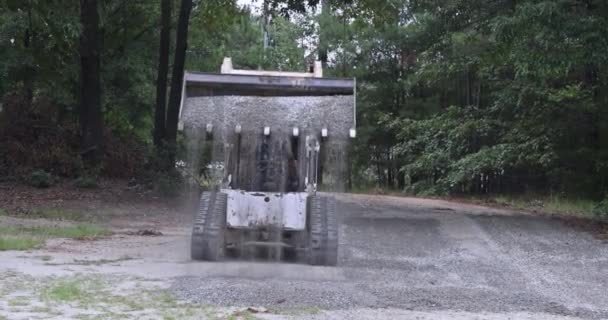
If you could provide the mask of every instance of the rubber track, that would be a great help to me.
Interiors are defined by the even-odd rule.
[[[315,265],[330,265],[332,266],[337,264],[338,241],[338,234],[335,205],[335,201],[333,198],[320,196],[312,196],[309,203],[310,207],[310,246],[309,263]]]
[[[221,259],[223,248],[223,234],[227,203],[227,195],[219,192],[204,192],[201,196],[198,213],[195,218],[192,232],[191,253],[192,259],[197,260],[217,261]]]

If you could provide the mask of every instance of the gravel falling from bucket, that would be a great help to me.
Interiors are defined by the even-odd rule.
[[[301,174],[307,161],[305,143],[307,135],[316,139],[322,144],[319,156],[318,190],[324,192],[345,192],[349,178],[348,166],[349,130],[354,127],[354,100],[352,96],[332,96],[210,96],[188,97],[184,104],[180,118],[184,126],[189,166],[196,169],[201,176],[200,183],[207,190],[222,183],[225,188],[230,180],[230,188],[253,192],[281,193],[304,190],[305,177]],[[244,250],[238,253],[240,259],[248,260],[260,258],[278,261],[277,256],[273,257],[262,250],[256,254]],[[270,241],[282,241],[282,228],[269,228]],[[218,168],[232,173],[232,177],[212,175]],[[244,241],[257,241],[255,233],[244,233]],[[300,173],[295,179],[290,174],[294,168]],[[269,135],[264,135],[264,127],[269,129]],[[327,131],[327,137],[322,137],[321,131]],[[293,134],[296,127],[298,134]],[[265,149],[266,157],[262,157]]]

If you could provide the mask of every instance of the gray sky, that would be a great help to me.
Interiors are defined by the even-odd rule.
[[[259,13],[261,6],[263,0],[237,0],[237,4],[240,6],[249,6],[254,13]]]

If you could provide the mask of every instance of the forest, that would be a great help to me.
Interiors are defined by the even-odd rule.
[[[223,57],[232,57],[236,68],[303,71],[311,61],[322,60],[326,76],[357,78],[358,133],[350,160],[350,181],[354,190],[376,188],[426,196],[516,195],[529,193],[587,199],[601,204],[599,212],[607,213],[608,163],[608,2],[601,0],[307,0],[249,0],[250,7],[234,0],[0,0],[0,179],[49,184],[48,179],[74,179],[87,186],[99,178],[139,179],[164,182],[175,176],[172,164],[183,148],[182,138],[176,129],[183,70],[218,72]]]

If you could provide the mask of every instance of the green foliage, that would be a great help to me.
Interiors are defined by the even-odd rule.
[[[372,168],[377,174],[378,184],[424,194],[509,192],[533,191],[578,193],[592,197],[605,193],[608,187],[608,147],[601,137],[608,135],[608,114],[605,108],[608,103],[607,34],[600,31],[608,25],[608,5],[601,1],[578,2],[573,0],[543,1],[492,2],[476,0],[452,1],[417,0],[392,0],[386,5],[371,1],[360,0],[348,5],[333,4],[331,14],[322,18],[334,55],[332,74],[358,77],[358,136],[355,151],[355,166],[360,173]]]
[[[46,300],[61,302],[66,302],[89,303],[94,302],[99,294],[105,289],[105,284],[98,279],[93,278],[75,277],[77,278],[65,279],[56,279],[52,281],[41,290],[42,297]]]
[[[53,179],[51,174],[46,172],[43,170],[36,170],[31,173],[29,180],[31,185],[37,188],[46,188],[51,186],[52,182]]]
[[[593,210],[597,204],[597,202],[592,200],[584,199],[576,199],[578,198],[571,199],[561,196],[552,196],[544,201],[544,206],[545,210],[551,213],[555,213],[564,215],[575,216],[589,217],[593,214]]]
[[[27,250],[37,248],[45,244],[46,239],[55,238],[88,239],[102,237],[112,234],[108,229],[99,226],[88,224],[78,224],[74,225],[61,227],[55,226],[38,226],[34,227],[18,226],[0,226],[0,250]]]
[[[357,77],[357,137],[352,158],[353,182],[369,187],[392,188],[423,194],[526,192],[565,192],[600,197],[608,191],[608,125],[608,25],[608,3],[598,0],[528,0],[516,1],[449,0],[325,1],[321,13],[306,9],[319,2],[271,1],[267,25],[261,26],[264,18],[238,6],[236,0],[198,1],[191,15],[186,67],[195,71],[217,72],[224,56],[232,57],[235,68],[301,71],[318,53],[328,51],[326,77]],[[0,175],[27,176],[33,168],[58,176],[75,178],[82,170],[78,117],[80,16],[78,3],[62,1],[0,1],[0,94],[2,101],[0,121]],[[157,61],[159,1],[134,1],[110,0],[100,4],[100,22],[103,33],[101,59],[105,150],[99,176],[128,177],[172,169],[162,153],[150,148]],[[169,173],[154,180],[162,194],[178,193],[180,183]],[[193,168],[191,177],[210,179],[209,167]],[[93,185],[87,178],[76,184]],[[263,29],[268,33],[265,48]]]
[[[2,235],[0,238],[0,251],[15,250],[28,250],[38,248],[44,244],[44,240],[35,237],[18,235]]]
[[[0,5],[3,9],[0,13],[0,66],[0,93],[3,94],[17,88],[24,86],[29,83],[37,89],[36,95],[49,96],[60,105],[66,106],[76,102],[72,89],[78,82],[78,46],[78,38],[80,29],[78,7],[77,3],[62,1],[34,1],[30,2],[16,1],[0,1]],[[13,3],[5,6],[4,2]]]
[[[82,170],[82,163],[79,156],[78,143],[78,132],[75,124],[61,116],[61,111],[47,99],[43,97],[38,98],[32,102],[28,101],[25,94],[7,94],[2,100],[2,112],[0,112],[0,149],[2,153],[0,160],[0,169],[4,168],[6,175],[26,176],[34,169],[43,170],[57,176],[73,176]]]
[[[69,210],[57,208],[43,208],[27,209],[19,208],[14,210],[0,210],[0,215],[5,215],[19,218],[28,219],[39,219],[60,220],[83,221],[88,220],[92,220],[90,216],[80,211]]]
[[[228,6],[220,1],[211,1],[202,3],[202,7],[192,18],[190,29],[195,31],[189,34],[189,46],[187,68],[199,71],[216,72],[221,64],[224,57],[232,57],[234,68],[251,69],[259,69],[293,71],[305,71],[304,54],[304,49],[298,40],[302,38],[305,32],[305,28],[280,16],[274,17],[268,26],[267,31],[269,36],[268,47],[264,50],[260,17],[254,15],[246,9],[239,9],[235,6]]]
[[[78,178],[75,182],[75,186],[79,188],[89,189],[93,189],[98,188],[97,177],[91,176],[83,176]]]
[[[25,227],[21,227],[17,228],[19,233],[29,234],[45,238],[59,238],[82,239],[96,238],[111,235],[111,232],[106,228],[91,224],[77,224],[63,227],[51,226]],[[12,232],[4,230],[7,234]]]
[[[78,2],[60,1],[28,1],[0,0],[0,143],[0,176],[24,177],[34,168],[43,170],[59,177],[75,178],[83,171],[80,117],[79,95],[80,61],[79,50],[81,26]],[[101,80],[104,152],[96,175],[121,178],[143,175],[145,171],[166,170],[174,166],[153,158],[151,142],[159,36],[160,1],[134,1],[111,0],[100,2],[99,8],[101,36]],[[236,68],[292,70],[303,71],[305,50],[300,40],[304,31],[298,24],[278,15],[270,19],[268,26],[268,47],[264,50],[260,17],[238,6],[236,0],[209,0],[195,3],[191,17],[186,66],[191,70],[217,72],[224,56],[232,56]],[[85,176],[76,182],[77,186],[92,187],[95,183]],[[174,27],[170,37],[175,40]],[[173,27],[176,22],[174,9]]]
[[[594,215],[594,208],[598,207],[598,202],[586,199],[574,198],[570,198],[564,195],[557,195],[545,196],[533,193],[529,194],[508,195],[504,194],[493,198],[494,202],[500,205],[507,206],[519,210],[526,210],[538,212],[568,216],[590,217]]]
[[[593,214],[598,217],[606,219],[607,217],[608,219],[608,198],[605,198],[605,199],[595,205],[593,209]]]
[[[80,156],[80,131],[78,126],[79,62],[80,15],[78,3],[62,1],[37,1],[0,1],[0,61],[0,95],[3,99],[0,115],[0,149],[7,152],[0,160],[0,169],[6,173],[19,175],[32,168],[40,168],[59,176],[73,177],[83,170]],[[136,174],[133,163],[140,167],[146,162],[139,157],[133,157],[134,152],[142,153],[139,146],[150,140],[149,133],[151,126],[151,105],[154,100],[154,83],[156,60],[156,50],[152,48],[156,42],[157,1],[135,2],[111,0],[100,5],[100,22],[104,37],[102,49],[102,101],[106,128],[106,152],[102,174],[117,177]],[[128,142],[115,140],[117,136],[128,136]]]
[[[176,197],[180,195],[184,190],[184,182],[182,177],[176,172],[171,171],[168,173],[159,173],[155,179],[155,185],[157,190],[162,196],[170,198]]]

